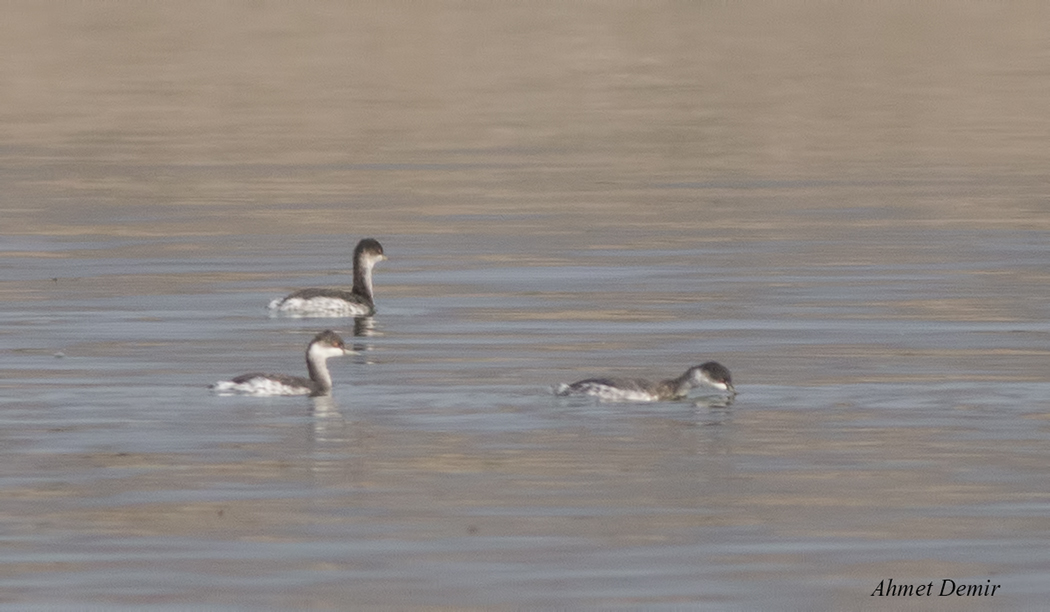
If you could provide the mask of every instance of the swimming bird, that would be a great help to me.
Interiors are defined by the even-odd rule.
[[[372,270],[376,263],[386,260],[382,245],[373,238],[365,238],[358,243],[353,254],[353,283],[350,291],[334,288],[308,288],[297,291],[285,297],[271,301],[268,307],[272,313],[301,317],[340,317],[373,315],[375,311],[373,295]]]
[[[308,378],[279,374],[255,373],[244,374],[227,381],[220,381],[210,386],[214,391],[221,394],[230,394],[237,393],[260,396],[304,395],[317,396],[328,395],[332,388],[332,380],[326,362],[331,357],[357,353],[346,348],[343,339],[336,333],[330,330],[325,330],[315,336],[307,346],[306,355]]]
[[[554,390],[555,394],[561,396],[593,396],[603,400],[647,402],[680,399],[686,397],[693,388],[708,387],[735,395],[730,372],[725,366],[713,361],[709,361],[700,365],[691,367],[680,376],[655,382],[643,379],[631,378],[591,378],[568,384],[559,384]]]

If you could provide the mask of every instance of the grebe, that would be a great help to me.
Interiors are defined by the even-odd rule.
[[[645,402],[682,399],[694,388],[706,386],[735,395],[729,370],[719,363],[712,361],[691,368],[679,377],[655,382],[642,379],[612,378],[596,378],[583,380],[570,384],[559,384],[554,391],[558,396],[593,396],[602,400],[615,401],[630,401]]]
[[[320,396],[329,394],[332,388],[332,380],[326,362],[327,358],[357,353],[346,348],[343,339],[336,333],[330,330],[325,330],[314,337],[308,345],[306,352],[306,359],[309,378],[279,374],[251,373],[238,376],[228,381],[221,381],[210,386],[213,390],[221,394],[239,393],[260,396],[291,395],[303,395]]]
[[[297,291],[284,298],[271,301],[268,307],[275,314],[284,314],[303,317],[335,317],[362,316],[374,314],[375,308],[373,296],[372,269],[376,263],[387,259],[380,243],[372,238],[365,238],[358,243],[353,254],[353,284],[350,291],[333,288],[310,288]]]

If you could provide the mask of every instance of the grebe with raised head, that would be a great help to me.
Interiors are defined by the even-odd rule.
[[[325,330],[314,337],[308,345],[306,352],[306,359],[309,378],[281,374],[251,373],[238,376],[228,381],[220,381],[210,386],[214,391],[221,394],[230,394],[237,393],[258,396],[307,395],[320,396],[329,394],[332,388],[332,380],[326,362],[327,358],[357,353],[346,348],[343,339],[336,333],[330,330]]]
[[[578,381],[571,384],[559,384],[554,390],[557,396],[590,396],[609,401],[625,401],[646,402],[681,399],[687,396],[692,389],[700,387],[708,387],[735,395],[730,372],[725,366],[713,361],[692,367],[679,377],[655,382],[643,379],[625,378],[595,378]]]
[[[380,243],[373,238],[365,238],[358,243],[353,254],[353,285],[349,291],[333,288],[308,288],[297,291],[285,297],[271,301],[268,307],[274,314],[282,314],[301,317],[333,317],[364,316],[374,314],[375,308],[373,296],[372,269],[376,263],[387,259]]]

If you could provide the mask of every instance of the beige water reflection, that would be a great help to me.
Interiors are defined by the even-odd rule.
[[[1007,585],[994,605],[1033,609],[1046,595],[1046,421],[1047,170],[1050,160],[1050,10],[1041,5],[759,5],[575,3],[492,7],[455,3],[354,6],[330,4],[19,4],[4,7],[0,27],[0,192],[5,240],[23,241],[0,252],[0,296],[11,324],[1,333],[5,407],[3,475],[2,603],[307,607],[573,607],[880,608],[868,595],[880,580],[996,579]],[[326,237],[368,235],[393,245],[390,265],[377,275],[378,326],[368,362],[351,366],[333,404],[209,403],[200,390],[215,370],[279,359],[300,325],[257,317],[236,299],[251,289],[275,295],[346,267]],[[699,346],[731,364],[743,394],[731,409],[603,412],[553,404],[542,388],[580,373],[645,374],[687,366]],[[637,277],[596,286],[558,271],[631,265],[638,253]],[[124,373],[91,369],[107,357],[144,372],[124,395],[91,395]],[[184,304],[245,309],[191,323],[174,315]],[[185,338],[151,338],[137,328],[152,321],[190,328]],[[706,265],[726,273],[698,284],[682,267]],[[153,311],[119,315],[122,296],[144,299]],[[136,432],[165,448],[151,453],[126,441]],[[57,344],[71,359],[39,366]],[[894,609],[927,609],[928,601],[894,600]],[[449,275],[491,272],[490,285]],[[951,609],[992,607],[963,597]],[[669,327],[687,316],[699,332]],[[156,386],[174,390],[175,399],[158,400]],[[552,276],[530,285],[529,269]]]
[[[339,3],[316,3],[308,9],[197,4],[174,7],[8,7],[0,29],[4,66],[0,105],[7,140],[3,161],[15,171],[9,202],[21,231],[71,232],[53,213],[64,204],[91,201],[119,206],[241,204],[253,215],[236,220],[235,231],[388,232],[395,221],[406,233],[436,229],[413,219],[420,214],[566,209],[609,215],[619,224],[654,213],[667,223],[688,222],[673,213],[693,211],[695,192],[651,194],[651,185],[684,181],[713,184],[704,201],[716,204],[733,179],[894,182],[929,178],[1004,182],[1017,197],[998,200],[990,212],[985,195],[964,182],[965,194],[932,189],[917,201],[886,201],[914,221],[1046,225],[1038,208],[1050,128],[1045,101],[1050,93],[1044,6],[967,6],[948,11],[905,4],[873,7],[757,5],[738,9],[692,3],[633,7],[586,5],[484,9],[440,3],[417,7],[348,8]],[[368,219],[311,219],[297,213],[318,200],[350,201],[369,208]],[[705,222],[793,233],[775,216],[725,215]],[[253,209],[263,203],[299,204],[298,211]],[[205,231],[193,224],[168,230]]]

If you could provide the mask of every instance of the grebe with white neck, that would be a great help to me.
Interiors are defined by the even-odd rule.
[[[733,395],[736,393],[733,386],[729,370],[718,362],[710,361],[691,368],[678,377],[655,382],[643,379],[631,378],[595,378],[578,381],[571,384],[561,384],[554,388],[555,394],[561,396],[592,396],[601,400],[647,402],[682,399],[686,397],[694,388],[707,387]]]
[[[373,238],[365,238],[358,243],[353,254],[353,285],[349,291],[335,288],[310,288],[297,291],[283,298],[270,301],[269,308],[273,314],[283,314],[296,317],[340,317],[363,316],[374,314],[375,308],[373,296],[372,269],[376,263],[387,259],[380,243]]]
[[[277,396],[300,395],[321,396],[330,394],[332,387],[332,381],[326,361],[331,357],[357,353],[346,348],[343,339],[336,333],[330,330],[325,330],[314,337],[308,345],[306,352],[306,359],[309,378],[281,374],[251,373],[238,376],[228,381],[220,381],[210,386],[218,394],[244,394],[258,396]]]

